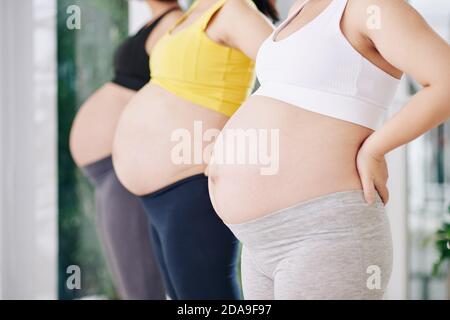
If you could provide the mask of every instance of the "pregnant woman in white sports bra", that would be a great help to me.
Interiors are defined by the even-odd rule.
[[[392,265],[392,247],[389,223],[384,210],[388,197],[386,185],[387,171],[384,155],[399,146],[405,144],[444,121],[450,116],[450,46],[433,32],[417,12],[403,0],[310,0],[296,2],[289,17],[263,44],[258,55],[256,68],[261,87],[233,116],[222,132],[219,140],[228,143],[216,143],[213,160],[209,167],[210,192],[216,211],[243,243],[242,268],[244,295],[246,299],[381,299],[389,279]],[[278,161],[273,172],[262,174],[262,164],[235,164],[216,155],[230,154],[230,136],[236,137],[237,132],[246,132],[249,138],[252,132],[265,132],[271,140],[272,161]],[[424,86],[400,112],[383,124],[387,109],[392,102],[403,71]],[[244,151],[237,149],[238,157]],[[218,153],[219,146],[226,146]]]

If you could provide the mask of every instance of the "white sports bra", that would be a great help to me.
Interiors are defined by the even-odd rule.
[[[385,119],[388,108],[393,100],[400,81],[379,68],[362,56],[348,41],[341,31],[340,23],[348,0],[333,0],[327,8],[308,24],[286,38],[275,41],[279,32],[298,15],[309,0],[306,0],[295,13],[284,22],[274,32],[261,46],[256,61],[256,73],[261,86],[254,94],[276,99],[304,109],[364,126],[375,130],[380,127]]]

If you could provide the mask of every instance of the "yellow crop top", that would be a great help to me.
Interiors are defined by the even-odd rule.
[[[150,67],[152,71],[152,78],[151,82],[182,98],[201,106],[229,116],[235,112],[251,92],[255,81],[254,69],[255,65],[253,61],[239,50],[218,44],[208,37],[205,31],[212,16],[224,5],[227,0],[220,0],[192,24],[173,34],[173,29],[183,21],[197,5],[200,0],[197,0],[185,14],[177,22],[158,42],[153,48],[150,60]]]

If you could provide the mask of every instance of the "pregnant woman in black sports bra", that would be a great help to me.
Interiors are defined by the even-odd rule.
[[[115,78],[96,91],[84,104],[76,116],[71,132],[70,147],[73,158],[78,166],[94,185],[96,194],[96,217],[98,231],[115,284],[121,297],[125,299],[165,299],[165,292],[151,246],[148,230],[148,221],[139,201],[120,184],[113,169],[111,157],[112,144],[117,122],[123,110],[135,93],[150,80],[149,54],[153,46],[166,31],[182,14],[176,0],[146,0],[155,18],[134,35],[126,40],[117,50],[114,61]]]

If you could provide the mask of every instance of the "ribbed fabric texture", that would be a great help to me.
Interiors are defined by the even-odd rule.
[[[254,62],[241,51],[215,43],[207,35],[205,30],[213,15],[224,5],[227,0],[220,0],[191,25],[172,33],[173,29],[188,17],[198,3],[198,0],[167,34],[163,36],[154,48],[150,60],[150,65],[152,72],[152,83],[156,84],[178,96],[201,106],[229,116],[234,113],[251,92],[255,80],[254,71]]]
[[[312,111],[339,119],[352,122],[376,130],[384,121],[387,109],[392,102],[400,80],[393,77],[373,64],[365,58],[350,44],[341,31],[340,24],[348,0],[335,0],[311,22],[286,38],[276,41],[279,32],[296,17],[309,0],[308,0],[265,41],[259,51],[256,63],[256,71],[261,87],[255,94],[270,97]]]

